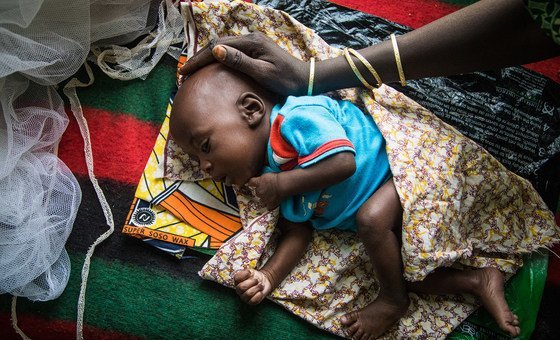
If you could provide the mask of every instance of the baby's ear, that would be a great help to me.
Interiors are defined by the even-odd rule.
[[[256,94],[252,92],[243,92],[239,97],[236,103],[239,112],[242,116],[242,118],[246,120],[250,127],[257,127],[265,116],[265,105],[262,99]]]

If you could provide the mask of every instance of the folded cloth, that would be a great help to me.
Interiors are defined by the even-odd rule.
[[[559,241],[560,233],[551,213],[529,182],[510,172],[482,148],[415,102],[390,87],[383,85],[373,91],[355,90],[338,91],[336,95],[355,103],[372,116],[385,138],[391,169],[404,211],[403,216],[402,252],[405,278],[412,281],[420,280],[440,266],[463,265],[477,267],[494,266],[510,274],[522,265],[521,255]],[[271,295],[271,299],[317,326],[344,337],[339,317],[350,311],[361,308],[375,299],[379,287],[366,254],[355,234],[336,230],[314,232],[312,243],[300,263]],[[330,47],[318,36],[283,12],[235,1],[231,2],[192,3],[192,13],[185,4],[183,13],[192,34],[189,41],[205,46],[210,39],[226,35],[237,35],[255,31],[263,32],[296,57],[306,60],[313,56],[320,60],[339,56],[342,51]],[[199,272],[202,277],[233,287],[233,274],[239,269],[261,267],[274,251],[278,234],[275,229],[278,211],[268,212],[245,186],[236,190],[243,230],[221,247],[216,254]],[[477,307],[473,298],[462,296],[420,296],[410,293],[411,305],[406,315],[386,334],[388,338],[426,336],[443,338]],[[166,155],[171,155],[166,175],[176,179],[197,180],[201,172],[189,161],[189,170],[181,172],[173,164],[175,156],[184,164],[187,156],[174,144],[168,142]],[[192,43],[189,53],[195,51]]]
[[[203,252],[214,254],[214,250],[219,248],[225,241],[233,237],[242,227],[233,188],[206,178],[198,169],[198,173],[186,172],[190,163],[197,165],[184,154],[171,155],[179,175],[164,177],[166,164],[166,150],[174,149],[165,145],[174,143],[168,136],[171,105],[168,105],[165,118],[160,129],[159,134],[136,190],[134,199],[123,229],[123,233],[139,238],[145,242],[179,258],[183,258],[186,248],[193,248]],[[179,180],[187,174],[191,181]]]

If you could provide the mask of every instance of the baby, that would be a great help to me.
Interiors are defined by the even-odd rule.
[[[518,318],[509,309],[504,296],[504,278],[499,270],[491,267],[467,269],[439,268],[420,282],[404,281],[400,250],[402,207],[391,175],[383,138],[371,116],[363,114],[354,104],[324,96],[280,98],[259,86],[246,76],[218,64],[212,64],[201,69],[185,80],[175,96],[170,122],[170,135],[190,156],[198,160],[200,167],[218,181],[241,186],[246,184],[254,188],[257,196],[271,209],[280,206],[281,218],[279,223],[282,233],[276,251],[262,268],[238,271],[234,277],[237,294],[248,304],[258,304],[280,284],[301,259],[311,239],[312,228],[320,230],[334,228],[356,232],[365,247],[380,285],[377,299],[362,309],[349,312],[340,320],[351,338],[378,338],[406,313],[409,303],[407,291],[428,294],[471,294],[476,296],[505,332],[513,336],[520,333]]]

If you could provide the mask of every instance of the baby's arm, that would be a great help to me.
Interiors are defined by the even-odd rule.
[[[266,204],[267,208],[272,209],[278,206],[283,199],[298,194],[323,189],[327,187],[341,182],[350,177],[357,170],[353,153],[344,151],[337,153],[322,160],[308,167],[291,170],[278,173],[266,173],[259,177],[252,178],[248,184],[255,188],[256,195]]]
[[[281,218],[278,225],[282,231],[276,250],[272,256],[260,270],[249,269],[240,271],[234,274],[234,279],[237,293],[244,302],[254,305],[259,303],[273,290],[280,284],[299,262],[305,251],[311,239],[312,229],[308,223],[294,223]]]

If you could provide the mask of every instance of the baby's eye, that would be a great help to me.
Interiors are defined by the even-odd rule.
[[[210,144],[209,139],[205,139],[202,143],[200,148],[203,153],[209,153],[210,151]]]

